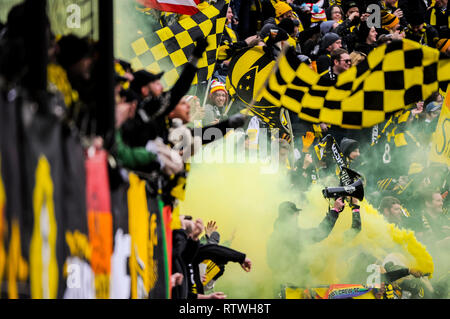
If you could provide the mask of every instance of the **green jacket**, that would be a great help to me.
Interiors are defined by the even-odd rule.
[[[147,151],[145,147],[131,147],[124,143],[119,129],[115,134],[116,150],[116,157],[120,165],[126,168],[131,169],[136,169],[144,167],[149,165],[157,160],[157,154]]]

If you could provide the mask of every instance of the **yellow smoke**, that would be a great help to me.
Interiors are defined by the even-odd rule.
[[[266,262],[266,244],[269,236],[273,230],[273,224],[278,214],[278,206],[282,201],[291,200],[303,209],[299,218],[299,228],[317,227],[327,212],[330,203],[322,196],[323,185],[316,185],[307,192],[305,202],[299,202],[300,196],[290,190],[284,174],[262,174],[260,164],[193,164],[187,183],[186,200],[180,204],[180,213],[203,219],[205,225],[210,220],[216,220],[222,243],[227,240],[235,233],[231,248],[244,252],[254,262],[251,273],[246,273],[236,264],[228,264],[224,275],[218,280],[215,291],[225,291],[229,298],[274,298],[272,287],[272,273]],[[380,260],[393,253],[401,256],[406,266],[415,268],[425,273],[433,273],[433,260],[424,246],[418,242],[412,232],[397,228],[387,222],[365,199],[361,204],[362,231],[352,240],[346,240],[343,233],[351,227],[351,210],[347,207],[341,214],[330,236],[323,241],[306,248],[301,257],[303,264],[297,266],[309,271],[307,281],[312,284],[324,285],[342,283],[347,276],[354,257],[360,252],[368,253]]]

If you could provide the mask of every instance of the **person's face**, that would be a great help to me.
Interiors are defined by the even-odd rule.
[[[385,0],[385,3],[391,6],[394,6],[397,1],[398,0]]]
[[[291,10],[287,12],[280,16],[279,19],[280,21],[286,18],[293,19],[294,17],[293,11]]]
[[[157,80],[150,82],[147,86],[149,90],[149,95],[151,95],[155,97],[158,97],[163,93],[164,89],[164,88],[160,80]]]
[[[192,238],[192,237],[197,235],[197,236],[202,233],[204,229],[202,220],[200,219],[198,219],[194,221],[193,220],[181,219],[181,221],[183,229],[185,229],[188,236]]]
[[[369,32],[369,34],[367,38],[367,42],[370,44],[372,44],[376,42],[377,38],[377,33],[375,27],[372,27]]]
[[[233,12],[231,8],[232,7],[229,7],[227,13],[226,17],[227,21],[227,23],[231,23],[233,16],[234,18]]]
[[[403,29],[401,28],[400,24],[398,24],[392,29],[391,33],[393,33],[396,37],[394,38],[398,39],[402,39],[405,38],[405,33]]]
[[[214,95],[214,102],[217,107],[224,107],[227,99],[227,93],[223,91],[216,91],[218,92],[214,92],[213,97]]]
[[[352,15],[352,14],[356,12],[357,13],[359,13],[359,8],[357,7],[354,7],[350,8],[347,12],[346,16],[348,17]]]
[[[85,57],[71,67],[71,71],[80,76],[85,80],[89,80],[91,76],[91,69],[93,61],[91,57]]]
[[[339,74],[347,70],[351,67],[352,63],[349,54],[345,53],[343,54],[342,54],[339,60],[335,60],[335,64],[334,71],[336,74]],[[353,152],[348,156],[350,157]],[[359,153],[359,148],[358,150],[358,155]],[[357,150],[353,151],[356,152],[356,151]]]
[[[356,149],[349,154],[349,158],[352,160],[353,160],[357,159],[360,155],[360,152],[358,147],[357,149]]]
[[[433,193],[431,202],[428,202],[426,203],[427,207],[428,207],[436,213],[442,213],[443,209],[443,199],[440,193]]]
[[[334,7],[331,12],[331,16],[332,20],[336,21],[337,22],[341,20],[342,20],[342,15],[341,11],[338,7]]]
[[[388,217],[391,221],[392,220],[400,221],[403,213],[402,212],[402,208],[400,204],[395,204],[391,206],[389,210]]]
[[[443,8],[441,7],[446,7],[448,3],[448,0],[436,0],[436,3],[437,7]]]
[[[331,52],[339,48],[342,48],[342,40],[340,39],[338,40],[331,45],[329,45],[331,46],[327,49]]]
[[[184,98],[180,100],[180,101],[175,108],[170,114],[170,118],[178,118],[182,120],[184,124],[188,123],[190,120],[190,105]]]

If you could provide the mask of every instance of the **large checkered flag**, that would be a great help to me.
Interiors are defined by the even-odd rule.
[[[229,0],[220,0],[213,4],[209,5],[199,12],[189,17],[185,17],[170,26],[164,27],[154,32],[149,32],[131,43],[131,46],[134,56],[128,57],[132,65],[135,70],[145,69],[154,73],[165,72],[162,81],[165,87],[170,87],[176,82],[195,47],[195,40],[201,37],[207,38],[208,46],[205,53],[198,63],[198,72],[192,84],[196,84],[200,82],[208,80],[212,75],[216,61],[217,51],[224,29],[226,12],[228,9]]]
[[[420,45],[416,42],[405,39],[378,47],[369,54],[366,60],[339,75],[336,83],[333,87],[322,83],[320,76],[303,63],[298,60],[295,53],[291,48],[280,58],[278,70],[271,75],[267,85],[261,94],[260,98],[264,98],[274,105],[287,108],[298,113],[300,118],[315,123],[327,123],[353,129],[369,127],[382,122],[393,112],[406,108],[411,104],[426,99],[441,88],[445,90],[450,80],[450,59],[442,54],[438,50]]]

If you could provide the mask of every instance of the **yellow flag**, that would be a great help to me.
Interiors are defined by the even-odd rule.
[[[447,91],[445,102],[442,107],[440,118],[439,118],[436,130],[432,138],[432,143],[429,158],[431,162],[436,162],[446,164],[450,167],[450,95],[449,93],[450,89],[450,85]]]

